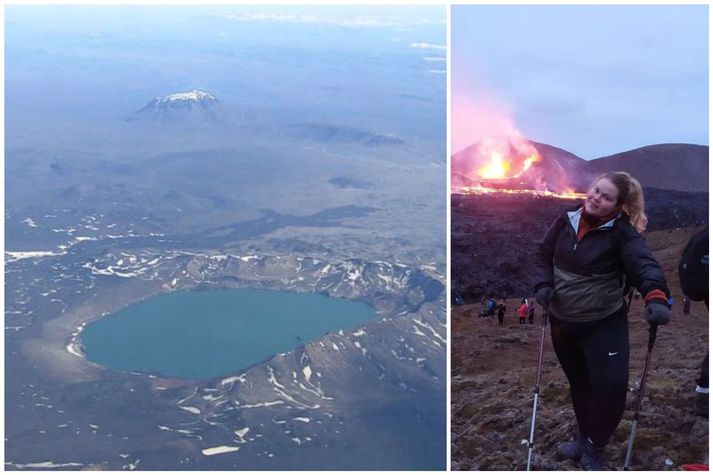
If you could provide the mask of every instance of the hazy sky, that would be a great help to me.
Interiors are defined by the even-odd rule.
[[[5,11],[5,72],[6,108],[10,132],[46,121],[66,123],[74,120],[112,126],[149,103],[155,97],[195,89],[208,90],[240,113],[249,115],[257,111],[264,121],[327,123],[400,136],[425,138],[445,149],[447,6],[235,5],[200,6],[142,5],[99,6],[95,5],[8,5]],[[71,128],[83,133],[82,127]]]
[[[566,149],[587,160],[647,145],[670,142],[708,145],[708,9],[706,5],[684,6],[615,5],[589,6],[499,6],[470,5],[452,7],[452,149],[454,153],[487,136],[519,131],[524,137]]]

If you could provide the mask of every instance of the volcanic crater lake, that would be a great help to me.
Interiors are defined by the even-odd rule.
[[[252,289],[230,289],[202,291],[179,291],[157,296],[132,305],[87,325],[81,335],[81,341],[88,359],[108,368],[125,371],[157,372],[163,375],[191,379],[203,379],[231,374],[263,361],[275,354],[293,350],[330,332],[355,328],[364,322],[378,316],[373,308],[360,302],[316,294]]]

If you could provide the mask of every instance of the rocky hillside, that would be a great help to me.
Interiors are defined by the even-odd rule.
[[[539,312],[535,325],[515,325],[514,310],[519,299],[510,299],[505,325],[500,326],[492,320],[477,317],[480,305],[465,305],[453,307],[451,323],[452,359],[452,409],[451,436],[452,470],[526,470],[527,448],[522,441],[529,438],[533,396],[541,331]],[[682,464],[708,462],[708,420],[694,415],[695,382],[701,361],[708,350],[708,311],[703,303],[693,303],[691,315],[683,317],[681,296],[676,269],[679,257],[694,228],[647,232],[647,241],[664,268],[675,300],[672,322],[659,330],[652,358],[633,456],[633,470],[679,470]],[[546,338],[543,376],[538,408],[533,466],[535,470],[574,470],[580,467],[572,462],[556,462],[554,457],[556,444],[569,438],[575,424],[566,379],[553,352],[549,332]],[[631,304],[630,323],[631,358],[629,381],[630,390],[624,417],[607,449],[613,468],[623,468],[632,417],[645,357],[648,325],[644,322],[642,302],[636,300]]]
[[[612,170],[624,170],[632,174],[645,186],[673,190],[700,192],[707,192],[709,184],[708,175],[708,162],[709,150],[708,146],[688,144],[659,144],[640,148],[584,162],[582,170],[595,175]]]

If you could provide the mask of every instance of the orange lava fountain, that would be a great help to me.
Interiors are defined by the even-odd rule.
[[[496,152],[492,152],[491,157],[491,161],[483,167],[479,169],[478,174],[481,178],[489,179],[502,178],[507,177],[510,169],[510,164],[504,161],[500,153]]]

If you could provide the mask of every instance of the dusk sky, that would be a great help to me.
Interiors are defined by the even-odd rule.
[[[502,6],[469,5],[453,7],[451,36],[452,68],[452,154],[488,136],[517,133],[529,139],[559,147],[588,160],[648,145],[663,143],[688,143],[708,145],[708,6],[620,5],[570,6]]]

